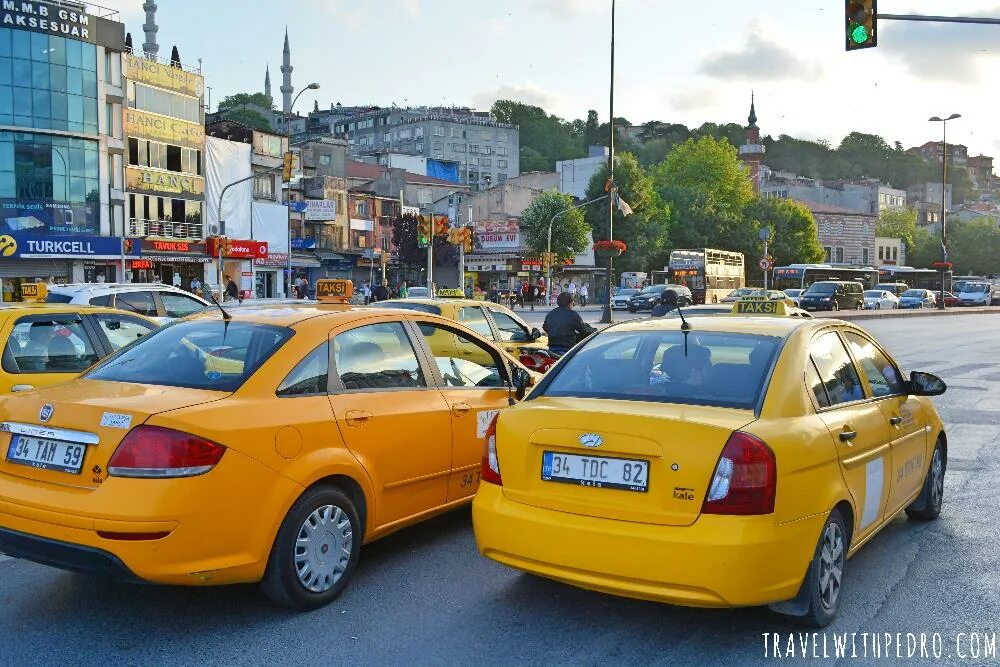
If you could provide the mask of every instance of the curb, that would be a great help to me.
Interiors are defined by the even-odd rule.
[[[903,310],[896,309],[881,311],[827,311],[812,314],[816,318],[824,318],[839,319],[847,321],[893,319],[903,318],[945,316],[953,316],[973,314],[1000,314],[1000,307],[980,307],[976,308],[950,308],[942,311],[937,309]]]

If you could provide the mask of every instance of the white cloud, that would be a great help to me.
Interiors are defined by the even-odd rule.
[[[879,44],[876,50],[882,55],[898,61],[915,77],[969,83],[979,79],[984,65],[988,63],[995,66],[991,59],[1000,56],[1000,50],[997,46],[997,27],[989,25],[933,23],[929,22],[881,21],[879,25]],[[1000,12],[999,8],[993,11],[969,14],[973,16],[997,16]]]
[[[820,65],[807,62],[802,56],[787,49],[767,37],[759,25],[755,25],[749,30],[745,44],[740,50],[719,52],[710,55],[704,58],[699,68],[699,73],[723,80],[736,80],[749,79],[761,81],[773,81],[796,80],[812,81],[822,76],[823,70]]]
[[[717,109],[721,101],[721,98],[718,92],[714,89],[702,87],[685,89],[673,94],[668,98],[668,102],[673,111],[682,112]]]
[[[559,18],[568,18],[578,14],[585,13],[592,14],[609,11],[610,5],[606,0],[534,0],[533,4],[542,8],[553,16]]]
[[[481,91],[473,95],[472,100],[474,106],[481,109],[489,109],[497,99],[509,99],[519,101],[525,104],[538,106],[544,109],[549,113],[558,113],[569,106],[566,98],[561,95],[552,92],[532,83],[528,83],[520,85],[503,84],[494,89]]]

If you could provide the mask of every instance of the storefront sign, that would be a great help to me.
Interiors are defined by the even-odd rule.
[[[39,235],[0,235],[0,258],[78,258],[101,259],[119,259],[122,253],[122,239],[117,237]],[[124,249],[126,255],[133,256],[138,254],[136,246],[127,238]]]
[[[0,26],[16,30],[24,30],[58,36],[111,47],[118,51],[124,51],[124,25],[118,22],[105,19],[83,12],[83,2],[78,9],[66,6],[60,6],[37,1],[3,0],[0,6]]]
[[[268,257],[268,243],[261,241],[228,239],[228,252],[224,252],[224,257],[236,259],[262,259]],[[207,253],[215,258],[219,255],[219,237],[210,237],[207,241]]]
[[[305,217],[306,220],[326,221],[332,221],[336,219],[337,215],[337,204],[336,200],[306,200]]]
[[[306,249],[312,249],[316,247],[316,242],[314,238],[293,238],[291,241],[291,245],[293,249],[299,250]]]
[[[143,270],[154,269],[154,262],[151,260],[144,260],[132,260],[129,264],[130,269]]]
[[[148,253],[167,253],[175,255],[206,255],[207,247],[205,243],[197,243],[193,242],[153,239],[143,239],[141,243],[141,248],[142,254]]]
[[[157,171],[143,168],[142,167],[126,167],[126,189],[131,192],[140,192],[157,195],[187,198],[199,198],[204,195],[205,179],[200,177],[174,173]]]
[[[519,221],[515,219],[507,219],[509,220],[485,221],[474,222],[476,248],[489,250],[504,249],[515,249],[520,247]]]
[[[127,107],[124,111],[124,134],[128,137],[145,138],[179,146],[202,149],[205,144],[205,137],[204,126],[133,109]]]
[[[267,257],[263,258],[258,258],[254,260],[255,265],[267,267],[285,267],[288,265],[289,257],[288,253],[268,253]]]
[[[126,79],[150,84],[162,88],[183,94],[196,97],[202,97],[204,90],[204,80],[202,76],[167,64],[145,59],[133,54],[125,54],[125,68],[124,75]]]
[[[94,207],[89,204],[79,204],[46,200],[30,200],[7,198],[0,198],[0,232],[6,233],[63,234],[88,234],[97,235],[99,222]]]
[[[350,229],[358,231],[365,231],[369,232],[373,231],[373,221],[369,220],[361,219],[350,219]]]

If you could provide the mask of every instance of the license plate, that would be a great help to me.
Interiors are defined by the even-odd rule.
[[[544,481],[560,482],[583,486],[644,492],[648,490],[649,461],[591,456],[584,456],[547,451],[543,452],[541,478]]]
[[[80,474],[86,449],[84,444],[19,435],[12,435],[11,442],[7,454],[7,462],[40,469],[53,470],[76,474]]]

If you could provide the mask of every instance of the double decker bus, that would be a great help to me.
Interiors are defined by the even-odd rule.
[[[932,269],[921,269],[905,266],[884,266],[879,268],[879,283],[894,283],[899,282],[904,283],[911,288],[918,289],[939,290],[941,286],[940,272]],[[950,271],[946,276],[946,283],[950,283]]]
[[[656,278],[663,277],[665,282],[687,286],[691,291],[693,300],[695,304],[716,303],[732,291],[745,285],[745,267],[743,254],[738,252],[710,249],[698,249],[694,250],[675,250],[670,253],[668,264],[664,272],[654,272],[654,284],[660,281]]]
[[[814,283],[820,281],[854,281],[859,282],[868,290],[880,281],[879,270],[873,267],[866,267],[862,268],[834,266],[827,264],[794,264],[787,266],[774,268],[772,273],[773,283],[773,289],[779,290],[794,289],[804,290]]]

